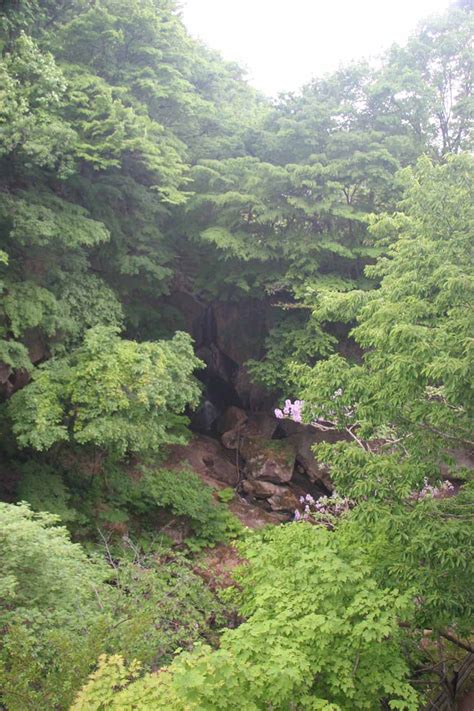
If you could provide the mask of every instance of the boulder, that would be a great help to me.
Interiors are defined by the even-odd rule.
[[[331,494],[333,490],[332,482],[327,482],[327,486],[320,480],[313,482],[306,474],[305,470],[301,465],[297,464],[291,482],[291,488],[298,498],[307,494],[311,494],[315,500],[322,496],[326,496]]]
[[[268,499],[270,506],[273,511],[293,512],[297,509],[299,505],[299,501],[295,494],[289,489],[287,489],[281,493],[275,494]]]
[[[308,424],[296,422],[288,418],[278,419],[278,435],[284,437],[290,437],[294,435],[302,435],[311,436],[314,443],[325,442],[335,443],[342,440],[346,440],[350,441],[350,437],[346,432],[333,430],[323,431],[318,429]]]
[[[230,406],[225,411],[218,419],[216,428],[218,433],[222,434],[238,428],[240,429],[248,420],[248,415],[244,410],[236,406]]]
[[[311,426],[295,422],[289,419],[278,420],[278,435],[287,435],[284,440],[294,448],[296,463],[296,471],[308,478],[312,484],[323,487],[324,490],[331,492],[333,488],[330,477],[329,467],[317,461],[312,451],[312,447],[322,442],[335,443],[339,441],[348,439],[348,435],[344,432],[330,431],[321,431]]]
[[[242,483],[242,488],[245,494],[252,496],[259,499],[268,499],[273,496],[283,496],[287,492],[287,488],[267,481],[259,480],[244,480]]]
[[[212,485],[216,481],[228,486],[236,486],[239,481],[239,472],[235,462],[235,458],[222,447],[218,441],[204,435],[197,435],[186,445],[174,445],[169,448],[169,454],[165,466],[168,468],[177,470],[187,466],[202,478],[205,483]]]
[[[293,435],[298,434],[307,430],[308,426],[294,421],[289,418],[284,418],[282,419],[278,419],[277,430],[278,428],[278,436],[283,437],[289,437]]]
[[[206,399],[201,405],[193,414],[191,418],[191,427],[198,432],[205,433],[211,432],[219,416],[219,412],[212,402]]]
[[[30,379],[30,373],[26,370],[21,368],[15,369],[11,368],[7,363],[0,361],[0,395],[2,399],[7,399],[17,391],[29,383]],[[50,354],[43,337],[42,332],[38,329],[27,329],[23,334],[22,339],[23,345],[27,348],[29,357],[32,363],[36,364],[48,358]]]
[[[6,399],[10,397],[18,390],[26,386],[30,380],[30,373],[26,369],[18,368],[20,369],[13,370],[9,376],[0,384],[0,393],[1,397]]]
[[[276,418],[266,413],[252,413],[247,416],[245,421],[224,432],[221,438],[222,444],[229,449],[237,449],[241,450],[245,439],[260,438],[266,440],[270,440],[277,427],[278,422]],[[243,413],[244,411],[237,408],[229,408],[229,410],[239,410]]]
[[[241,299],[237,301],[217,301],[212,304],[212,308],[215,325],[215,332],[216,344],[220,351],[224,353],[236,363],[240,365],[251,358],[259,357],[262,352],[264,340],[267,333],[267,307],[265,302],[254,299]]]
[[[291,444],[285,440],[268,440],[256,437],[254,438],[244,437],[240,449],[240,453],[246,462],[245,469],[247,475],[249,479],[263,480],[273,482],[279,484],[289,482],[293,475],[295,460],[295,453]]]
[[[198,346],[200,345],[199,332],[201,322],[205,312],[205,305],[187,290],[182,291],[181,288],[187,289],[190,286],[183,283],[179,284],[176,280],[171,295],[161,297],[159,309],[161,314],[163,314],[165,322],[169,321],[169,325],[172,325],[174,330],[177,328],[185,330],[193,336]]]
[[[287,441],[293,446],[298,470],[303,470],[305,474],[313,484],[322,484],[325,489],[332,491],[333,487],[329,474],[329,467],[317,461],[313,453],[311,448],[323,440],[322,435],[328,434],[319,432],[313,428],[306,427],[297,433],[290,436]]]
[[[247,422],[243,430],[243,434],[247,437],[251,438],[256,437],[264,438],[270,440],[275,432],[279,421],[275,416],[266,412],[254,412],[249,414]]]
[[[234,374],[233,379],[233,385],[242,405],[249,410],[264,409],[262,408],[271,409],[275,397],[262,386],[256,383],[251,379],[250,375],[244,365],[240,365]]]
[[[242,441],[242,434],[240,429],[237,428],[224,433],[221,438],[222,445],[227,449],[232,450],[240,449],[240,445]]]
[[[226,382],[230,386],[235,398],[238,398],[232,383],[238,367],[234,362],[218,349],[216,345],[212,343],[213,344],[202,346],[196,350],[196,355],[206,364],[206,371],[203,378],[204,382],[212,387],[212,380],[218,378],[219,385]]]
[[[28,354],[31,362],[35,364],[45,360],[49,357],[50,353],[40,329],[28,329],[24,332],[22,340],[28,350]]]

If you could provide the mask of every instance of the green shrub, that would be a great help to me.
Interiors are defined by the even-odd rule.
[[[79,545],[72,543],[66,530],[56,525],[59,518],[48,513],[35,513],[25,505],[0,504],[0,625],[2,629],[0,644],[0,702],[10,711],[67,709],[101,653],[120,653],[130,662],[137,657],[147,670],[170,663],[177,648],[191,650],[198,640],[214,641],[216,632],[226,621],[225,609],[184,557],[167,556],[161,561],[157,551],[147,557],[137,553],[137,547],[129,540],[128,552],[132,551],[132,560],[125,547],[101,550],[110,564],[90,559]]]
[[[48,464],[41,464],[31,460],[21,466],[21,478],[17,490],[17,499],[28,503],[33,511],[39,512],[44,511],[57,515],[63,523],[69,524],[78,520],[80,514],[71,506],[71,492],[67,487],[61,473]]]
[[[223,503],[230,503],[235,497],[235,491],[234,489],[230,487],[225,487],[227,488],[222,489],[217,492],[217,496],[219,500]]]
[[[154,501],[156,505],[168,508],[177,516],[183,516],[189,519],[195,534],[192,540],[187,542],[190,547],[200,547],[213,544],[226,539],[238,532],[241,528],[236,518],[229,512],[225,506],[215,501],[211,487],[205,486],[197,475],[190,471],[174,471],[162,470],[154,471],[148,470],[145,474],[143,484],[149,497]]]
[[[51,624],[66,625],[74,624],[80,628],[86,623],[90,610],[94,608],[95,590],[106,577],[106,567],[89,559],[79,545],[72,543],[66,529],[57,525],[60,517],[46,512],[35,513],[25,504],[16,505],[0,503],[0,625],[19,620],[35,625]]]
[[[347,548],[337,535],[319,527],[298,523],[274,528],[249,539],[243,551],[249,561],[238,577],[239,588],[234,595],[246,620],[236,629],[224,631],[218,651],[202,646],[190,654],[181,654],[165,672],[138,677],[136,665],[128,668],[120,658],[102,659],[98,669],[77,699],[73,711],[130,711],[158,711],[168,709],[175,711],[233,711],[237,709],[287,711],[291,709],[327,711],[378,711],[384,699],[393,710],[416,711],[419,707],[417,695],[407,681],[408,667],[404,659],[404,633],[398,623],[400,618],[409,619],[412,609],[410,595],[402,595],[377,583],[361,549]]]

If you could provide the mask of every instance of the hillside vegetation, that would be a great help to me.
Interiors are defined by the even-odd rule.
[[[457,2],[444,14],[425,20],[404,46],[390,47],[377,66],[356,62],[271,102],[251,87],[239,67],[188,36],[175,0],[3,0],[0,13],[0,709],[47,711],[364,711],[451,708],[474,686],[473,503],[474,311],[472,26],[471,3]],[[227,506],[242,494],[238,436],[236,447],[237,484],[214,492],[192,467],[173,465],[171,453],[192,448],[191,431],[218,390],[225,405],[262,411],[286,425],[323,433],[313,453],[334,489],[316,500],[308,493],[289,522],[256,530],[245,529]],[[216,546],[241,564],[223,574],[208,561],[209,550]]]

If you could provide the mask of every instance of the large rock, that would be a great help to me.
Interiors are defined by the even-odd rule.
[[[264,387],[253,381],[245,366],[241,364],[234,374],[232,379],[233,385],[242,405],[249,410],[266,409],[270,409],[274,401],[274,395],[268,392]]]
[[[240,453],[245,461],[245,470],[248,478],[273,482],[278,484],[285,483],[291,480],[293,473],[295,461],[295,453],[293,447],[288,441],[282,440],[268,440],[257,437],[253,438],[245,437],[242,442],[240,449]]]
[[[293,512],[298,507],[299,503],[298,499],[295,493],[286,486],[278,485],[268,481],[260,480],[244,480],[242,483],[242,489],[247,495],[255,499],[265,499],[273,512]]]
[[[258,499],[268,499],[273,496],[282,496],[287,492],[287,488],[283,486],[275,484],[271,482],[260,480],[244,480],[242,483],[242,490],[248,495]]]
[[[316,445],[323,442],[335,443],[339,441],[348,439],[348,435],[343,432],[333,431],[321,431],[311,426],[295,422],[289,419],[284,419],[278,421],[278,434],[286,436],[284,440],[293,447],[295,453],[296,463],[296,471],[303,473],[308,477],[311,483],[321,486],[326,490],[332,491],[333,487],[330,477],[330,472],[329,467],[317,461],[313,453],[312,448]]]
[[[309,433],[313,439],[315,443],[322,442],[327,442],[334,443],[342,440],[346,440],[350,441],[350,437],[346,432],[333,430],[324,431],[310,425],[296,422],[288,418],[278,419],[278,431],[280,436],[289,437],[296,434],[305,434]]]
[[[214,343],[209,345],[202,346],[196,350],[196,355],[206,364],[206,370],[203,374],[203,381],[214,390],[216,389],[211,382],[216,378],[220,379],[215,383],[218,383],[217,388],[221,388],[224,383],[227,383],[227,390],[231,388],[234,399],[238,399],[234,386],[232,382],[238,367],[234,362],[218,349]],[[214,391],[214,395],[218,394]]]
[[[260,528],[271,524],[276,525],[288,520],[288,516],[281,513],[266,511],[260,504],[254,505],[240,496],[236,496],[233,501],[229,504],[229,508],[232,513],[237,516],[243,525],[252,528]]]
[[[205,434],[212,432],[212,431],[219,416],[219,412],[215,405],[210,401],[206,399],[201,405],[193,414],[191,418],[191,427],[197,432]]]
[[[45,360],[49,357],[50,353],[40,329],[27,329],[23,335],[23,344],[27,347],[30,360],[35,364]]]
[[[165,466],[176,470],[187,466],[202,478],[205,482],[212,486],[216,480],[228,486],[237,486],[240,476],[234,457],[223,448],[218,441],[204,435],[196,435],[188,445],[174,445],[169,448],[169,454]]]
[[[301,465],[297,464],[291,482],[291,490],[297,495],[298,499],[302,496],[306,496],[308,493],[312,495],[315,500],[322,496],[326,496],[331,494],[333,490],[333,486],[331,482],[327,480],[326,486],[319,478],[317,481],[313,481],[307,476],[305,471]]]
[[[212,308],[215,324],[216,344],[218,348],[236,363],[241,364],[252,358],[258,358],[263,350],[264,339],[267,333],[267,307],[264,302],[254,299],[242,299],[238,301],[219,301],[213,303]]]
[[[10,397],[18,390],[22,388],[30,382],[30,373],[26,370],[21,368],[15,369],[11,368],[7,363],[0,361],[0,398],[5,399]],[[23,345],[27,348],[29,357],[32,363],[36,364],[47,359],[50,354],[40,329],[27,329],[23,334],[22,339]]]
[[[6,399],[10,397],[18,390],[26,386],[30,381],[30,373],[25,369],[20,368],[13,371],[8,375],[6,370],[3,370],[2,382],[0,384],[0,397]]]
[[[279,421],[273,416],[264,412],[258,412],[247,415],[245,423],[240,415],[240,422],[230,429],[224,432],[221,439],[224,446],[229,449],[241,449],[245,447],[244,440],[258,438],[264,440],[270,440],[276,429]],[[228,409],[236,412],[239,408],[230,408]],[[234,414],[235,420],[237,422],[237,414]],[[245,411],[240,410],[241,414]]]
[[[312,451],[312,447],[323,441],[322,433],[310,427],[306,427],[298,432],[288,437],[287,441],[292,445],[294,449],[297,466],[303,470],[305,474],[313,484],[322,484],[326,490],[332,491],[333,487],[330,477],[330,472],[329,467],[317,461]]]
[[[244,436],[251,438],[262,438],[270,440],[277,429],[278,423],[278,419],[273,415],[266,412],[254,412],[249,414],[247,422],[243,431]]]
[[[222,445],[227,449],[231,450],[235,450],[240,449],[240,445],[242,440],[242,434],[240,428],[236,428],[224,433],[221,438]]]
[[[285,418],[281,419],[278,419],[277,430],[278,428],[278,436],[283,437],[289,437],[295,434],[306,431],[308,426],[294,421],[289,418]]]
[[[281,493],[275,494],[268,499],[270,506],[273,511],[289,512],[293,512],[297,509],[299,505],[299,501],[295,494],[289,489],[287,489]]]
[[[229,406],[219,418],[217,422],[217,433],[222,434],[237,429],[241,429],[248,419],[248,415],[243,409],[236,406]]]
[[[181,291],[180,288],[188,289],[191,286],[184,283],[180,284],[177,281],[173,286],[173,290],[170,295],[161,297],[160,302],[160,306],[155,306],[160,309],[160,314],[167,325],[174,330],[178,329],[185,330],[192,335],[196,342],[198,347],[201,344],[199,339],[200,335],[200,328],[205,312],[206,306],[188,291]]]

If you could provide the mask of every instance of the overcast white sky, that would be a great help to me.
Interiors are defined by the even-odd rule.
[[[248,70],[248,78],[259,89],[270,95],[289,90],[295,90],[314,76],[319,76],[350,60],[376,55],[395,42],[404,42],[420,20],[427,16],[445,10],[450,0],[182,0],[183,18],[191,34],[199,38],[211,47],[220,51],[224,58],[237,61]]]

